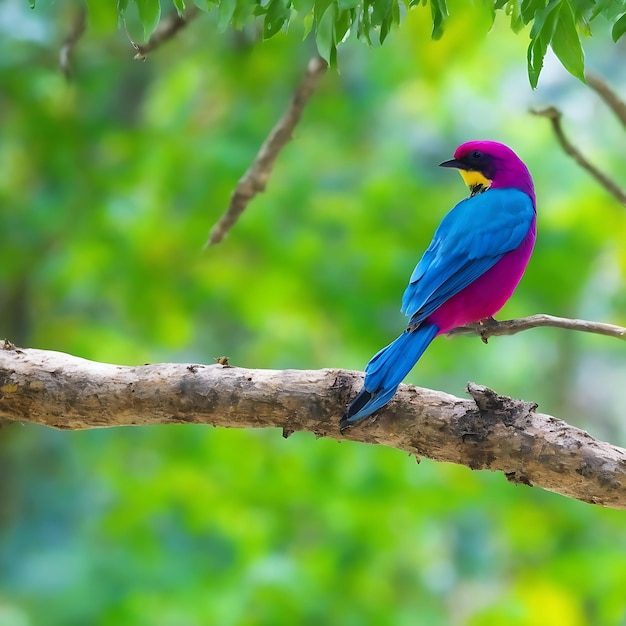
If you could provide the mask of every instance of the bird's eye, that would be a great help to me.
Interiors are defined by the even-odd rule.
[[[477,150],[476,150],[471,153],[471,157],[472,161],[478,162],[478,161],[482,160],[483,154],[481,151]]]

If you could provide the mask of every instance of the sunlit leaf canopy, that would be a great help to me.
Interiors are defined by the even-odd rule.
[[[235,366],[278,368],[363,367],[372,354],[401,331],[400,298],[409,275],[445,212],[467,193],[458,175],[436,168],[464,140],[489,137],[510,144],[531,168],[537,189],[539,239],[526,275],[501,318],[542,312],[626,324],[626,211],[560,151],[547,121],[528,114],[529,107],[560,106],[570,138],[605,171],[623,184],[623,129],[589,88],[568,74],[549,51],[535,92],[529,86],[524,62],[530,25],[514,36],[504,10],[491,15],[468,3],[449,4],[444,35],[433,42],[431,7],[414,6],[382,47],[371,50],[351,37],[337,49],[339,72],[329,71],[274,170],[266,192],[255,199],[223,244],[202,253],[208,230],[228,204],[230,193],[283,109],[316,48],[302,18],[264,42],[251,23],[238,32],[220,23],[219,10],[203,15],[139,63],[115,12],[96,25],[91,2],[89,27],[72,52],[73,81],[68,82],[57,66],[58,50],[75,17],[75,5],[39,2],[33,12],[20,0],[0,4],[0,334],[21,345],[60,350],[96,360],[127,364],[164,361],[205,363],[226,354]],[[321,440],[309,436],[180,426],[64,433],[13,424],[0,429],[0,619],[9,624],[407,624],[622,625],[626,617],[626,540],[624,513],[596,508],[508,482],[502,476],[408,457],[394,450]],[[619,445],[626,446],[624,347],[615,340],[544,329],[482,343],[477,338],[437,339],[407,381],[460,395],[469,379],[525,400]],[[599,17],[592,23],[597,37],[585,40],[586,64],[626,96],[623,40],[611,42],[612,20]],[[144,28],[128,5],[125,22],[132,38],[140,41]]]
[[[435,39],[443,37],[448,17],[468,12],[464,2],[443,0],[195,0],[194,5],[205,11],[217,12],[219,33],[230,27],[239,29],[261,18],[263,37],[269,38],[287,30],[292,22],[303,24],[305,36],[313,29],[318,50],[323,58],[336,66],[337,47],[351,35],[370,46],[382,44],[393,28],[399,26],[407,12],[416,6],[429,7],[432,24],[431,36]],[[492,25],[498,12],[505,14],[510,22],[511,30],[516,33],[530,25],[528,51],[528,74],[531,85],[536,88],[549,45],[566,69],[575,76],[584,81],[584,58],[581,38],[592,35],[592,25],[606,32],[605,23],[612,25],[611,36],[615,42],[626,32],[626,2],[622,0],[483,0],[471,4],[471,10],[481,14]],[[131,6],[136,9],[144,31],[144,37],[148,38],[157,26],[162,13],[161,0],[119,0],[117,7],[94,0],[88,1],[92,18],[105,28],[115,23],[117,14],[123,22]],[[185,0],[173,0],[179,14],[184,16]],[[169,0],[162,3],[170,7]]]

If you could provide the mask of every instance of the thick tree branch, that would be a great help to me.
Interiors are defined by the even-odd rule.
[[[167,17],[161,20],[147,42],[143,44],[139,44],[132,40],[129,34],[129,39],[136,52],[134,60],[145,60],[147,55],[171,39],[183,28],[200,14],[200,9],[191,3],[185,10],[181,17],[177,12],[173,12]]]
[[[254,196],[258,193],[264,191],[271,175],[274,163],[280,152],[292,137],[292,133],[299,121],[306,105],[327,69],[327,63],[320,56],[316,56],[309,61],[305,75],[295,91],[287,110],[272,130],[262,145],[252,164],[239,181],[232,194],[227,210],[211,230],[205,247],[220,243],[236,222]]]
[[[598,183],[622,204],[626,207],[626,192],[619,187],[619,185],[593,164],[572,144],[566,136],[562,128],[561,123],[562,112],[552,106],[542,110],[532,110],[531,112],[536,115],[548,118],[552,125],[556,137],[565,153],[573,159],[582,168],[595,178]]]
[[[532,328],[545,327],[552,327],[603,335],[617,338],[626,341],[626,328],[610,324],[584,320],[565,318],[544,314],[537,314],[529,317],[500,321],[490,319],[456,328],[449,332],[448,336],[466,335],[477,334],[486,344],[488,338],[494,336],[512,335]]]
[[[483,387],[468,385],[473,399],[462,399],[440,392],[404,385],[392,402],[375,416],[341,434],[337,423],[347,404],[362,384],[362,373],[341,370],[297,371],[252,370],[220,365],[161,364],[130,367],[97,363],[56,352],[29,349],[19,350],[7,343],[0,351],[0,417],[70,430],[108,426],[200,423],[226,427],[279,427],[286,436],[295,431],[308,431],[320,436],[386,445],[429,458],[468,465],[471,469],[501,470],[512,483],[532,485],[601,506],[626,509],[626,450],[600,441],[554,417],[537,413],[533,404],[502,397]]]

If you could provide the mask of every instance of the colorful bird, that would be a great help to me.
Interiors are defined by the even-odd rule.
[[[521,279],[532,253],[536,237],[536,200],[532,178],[526,166],[512,150],[503,144],[491,141],[471,141],[458,147],[452,160],[443,162],[439,166],[458,169],[472,195],[457,204],[444,218],[435,233],[432,241],[414,270],[402,300],[402,310],[410,319],[407,329],[392,343],[377,353],[365,368],[366,375],[363,388],[348,407],[340,423],[342,429],[371,414],[390,400],[403,380],[435,337],[448,332],[455,327],[489,318],[499,311],[510,297]]]

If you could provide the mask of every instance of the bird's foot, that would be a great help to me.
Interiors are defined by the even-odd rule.
[[[498,321],[492,316],[490,317],[479,320],[478,324],[481,329],[480,332],[480,336],[481,340],[484,344],[488,344],[489,330],[494,327],[498,325]]]

